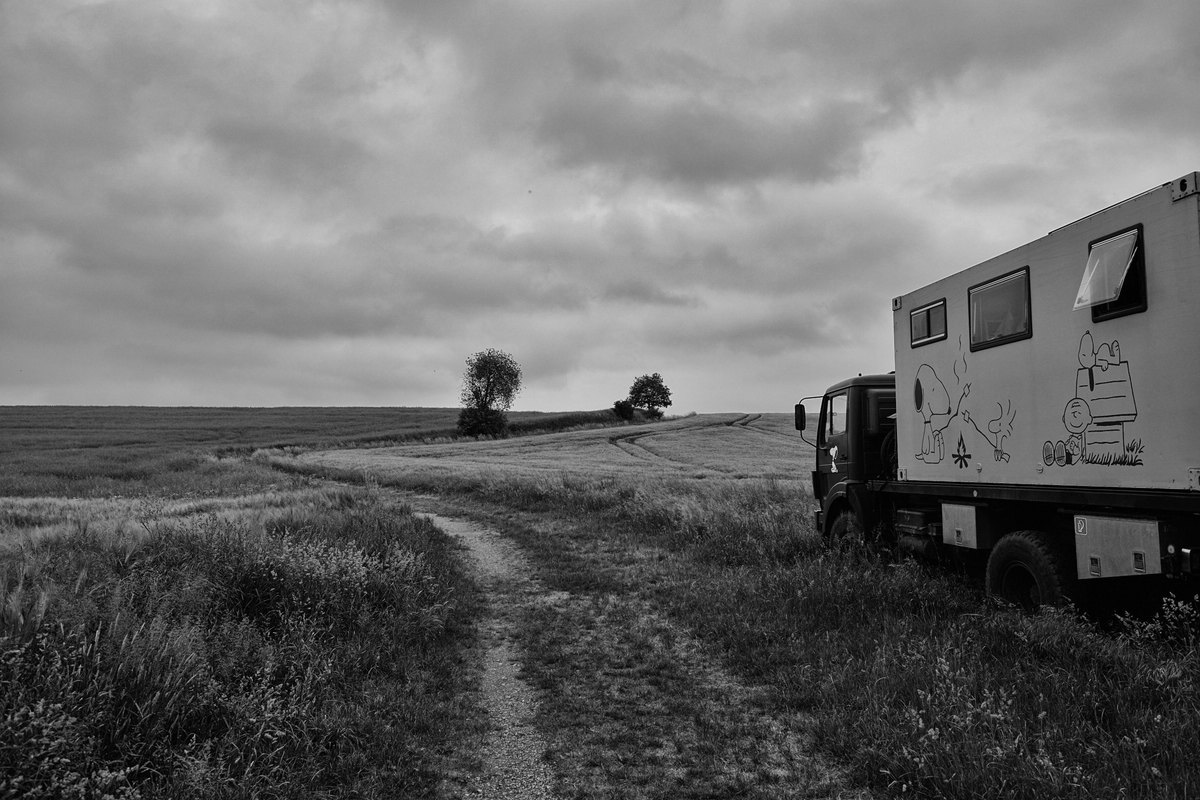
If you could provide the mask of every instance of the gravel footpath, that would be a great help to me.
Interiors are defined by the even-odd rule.
[[[565,592],[550,592],[532,576],[532,568],[519,549],[493,530],[467,520],[417,512],[468,548],[476,576],[487,598],[488,615],[480,622],[483,648],[482,701],[488,717],[488,732],[481,756],[483,772],[459,784],[465,797],[492,800],[552,800],[554,779],[547,760],[548,744],[533,724],[538,704],[532,688],[520,677],[520,650],[515,621],[523,609],[547,603],[567,609],[573,597]],[[795,778],[794,796],[814,798],[869,798],[869,790],[845,788],[845,775],[812,751],[808,731],[811,725],[803,719],[779,719],[759,713],[752,696],[759,690],[743,686],[707,655],[705,648],[685,631],[675,631],[671,622],[648,609],[638,615],[639,624],[652,632],[660,629],[670,634],[651,638],[661,643],[670,643],[669,659],[683,665],[696,679],[696,692],[713,694],[711,704],[732,703],[727,722],[756,740],[751,759],[771,764]],[[643,690],[653,699],[656,687],[621,686],[621,674],[613,673],[599,677],[612,683],[617,696],[624,690],[632,696]],[[739,761],[731,754],[730,769],[737,769]]]
[[[495,531],[465,520],[426,513],[421,515],[468,547],[479,579],[489,601],[490,614],[483,622],[481,631],[485,649],[482,689],[490,724],[482,757],[484,772],[467,790],[467,796],[499,800],[550,800],[552,778],[545,758],[546,744],[533,725],[536,703],[532,690],[519,676],[518,650],[514,641],[511,616],[522,605],[545,592],[530,576],[531,568],[521,554]]]

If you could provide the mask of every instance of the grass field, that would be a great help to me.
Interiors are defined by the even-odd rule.
[[[535,558],[549,587],[571,598],[530,617],[528,672],[543,690],[547,731],[565,797],[790,797],[803,776],[780,779],[779,726],[808,714],[813,745],[845,764],[854,783],[884,795],[942,797],[1184,798],[1200,791],[1200,769],[1186,756],[1200,745],[1200,660],[1197,605],[1171,600],[1154,619],[1096,622],[1068,608],[1030,616],[986,602],[976,575],[962,568],[893,561],[884,554],[826,548],[809,526],[811,450],[800,443],[786,414],[757,418],[719,415],[684,419],[637,431],[591,431],[475,447],[460,445],[260,455],[288,469],[370,481],[440,495],[502,528]],[[775,727],[752,724],[736,709],[720,706],[682,664],[697,645],[718,653],[756,712],[776,721]]]
[[[433,797],[472,769],[481,716],[473,702],[476,593],[454,544],[392,497],[286,474],[239,455],[258,447],[446,438],[453,431],[456,409],[0,408],[0,797]],[[529,429],[595,424],[594,414],[523,414],[513,420]]]
[[[579,417],[561,425],[593,427],[494,441],[451,442],[435,415],[408,426],[400,410],[154,410],[0,409],[0,564],[0,796],[219,797],[460,796],[480,731],[476,625],[481,601],[453,543],[413,515],[396,490],[488,522],[521,546],[556,600],[533,607],[520,625],[524,676],[538,688],[542,729],[560,795],[579,798],[824,796],[837,789],[808,771],[803,752],[815,750],[842,765],[852,785],[882,796],[1144,798],[1195,796],[1199,790],[1200,615],[1191,603],[1171,602],[1153,619],[1099,624],[1068,609],[1029,616],[990,605],[969,573],[824,545],[809,527],[811,450],[800,442],[788,415],[704,415],[644,425],[599,428]]]
[[[220,495],[273,487],[280,478],[247,466],[240,456],[259,448],[307,448],[361,446],[409,441],[449,440],[455,432],[458,409],[430,408],[239,408],[68,407],[0,406],[0,496],[110,497],[161,494],[176,496],[187,494]],[[515,412],[509,416],[515,433],[524,433],[600,424],[614,418],[610,411],[561,413]]]
[[[733,479],[750,478],[809,479],[812,456],[792,427],[792,416],[779,414],[713,414],[667,421],[655,425],[584,430],[479,443],[468,441],[349,450],[307,451],[295,456],[298,463],[368,471],[377,476],[440,475],[455,479],[502,476],[502,480],[544,477],[571,479],[638,477],[661,479],[669,477]],[[271,458],[282,453],[260,452],[259,458]]]

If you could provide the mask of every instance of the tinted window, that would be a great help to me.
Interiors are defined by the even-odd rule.
[[[944,299],[915,310],[910,313],[911,346],[917,346],[946,338],[946,308]]]
[[[995,346],[1031,337],[1031,326],[1029,292],[1029,276],[1027,267],[968,290],[971,336],[970,347],[972,351]]]

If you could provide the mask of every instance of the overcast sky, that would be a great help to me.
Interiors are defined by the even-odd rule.
[[[523,367],[525,387],[514,408],[549,411],[606,408],[642,373],[660,372],[675,396],[673,411],[780,411],[847,374],[891,370],[891,298],[1010,249],[1099,208],[1200,168],[1200,3],[1116,0],[731,2],[209,1],[83,2],[0,0],[0,404],[456,406],[466,357],[490,346],[510,352]]]

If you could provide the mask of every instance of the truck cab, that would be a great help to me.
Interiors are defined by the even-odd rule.
[[[860,526],[867,530],[873,528],[878,519],[866,482],[891,477],[895,470],[895,421],[896,406],[894,373],[853,377],[831,386],[820,399],[817,421],[815,468],[812,475],[814,497],[819,504],[815,521],[816,529],[825,534],[843,534],[842,527]],[[804,431],[807,413],[803,400],[796,408],[797,429]]]

